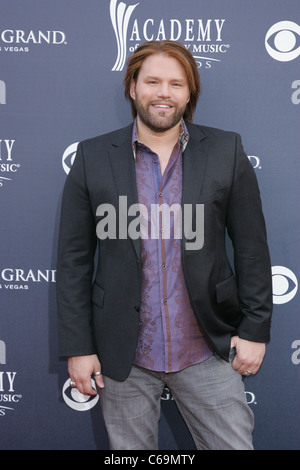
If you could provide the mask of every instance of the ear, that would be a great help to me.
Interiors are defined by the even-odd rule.
[[[132,80],[130,86],[130,95],[133,100],[135,100],[136,96],[135,89],[136,89],[136,85],[135,80]]]

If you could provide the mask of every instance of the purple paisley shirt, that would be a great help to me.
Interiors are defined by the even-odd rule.
[[[172,211],[167,212],[162,204],[167,204],[169,208],[174,204],[174,208],[181,204],[182,184],[182,155],[188,143],[189,135],[183,119],[182,122],[180,139],[174,149],[163,175],[161,173],[158,155],[142,144],[138,140],[136,120],[134,124],[132,142],[135,159],[136,176],[139,204],[144,210],[140,212],[143,219],[141,230],[141,253],[142,273],[139,335],[134,364],[150,370],[168,372],[175,372],[207,359],[212,353],[200,329],[191,307],[181,264],[181,240],[174,230],[174,222],[178,220]],[[158,211],[153,210],[154,206]]]

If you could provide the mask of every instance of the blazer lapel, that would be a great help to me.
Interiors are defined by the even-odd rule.
[[[183,155],[183,177],[182,200],[182,209],[184,215],[185,205],[187,204],[195,206],[198,203],[203,184],[208,157],[208,144],[206,140],[206,136],[202,130],[193,126],[187,125],[190,135],[190,139]],[[185,236],[191,229],[191,221],[189,221],[190,227],[184,226],[184,222],[189,222],[183,219],[183,227],[182,234],[183,238],[182,249],[185,250],[187,241]]]
[[[127,238],[128,236],[128,226],[132,220],[139,216],[136,213],[136,216],[128,216],[128,208],[135,204],[138,204],[138,198],[136,181],[135,166],[134,158],[131,144],[133,125],[131,125],[124,129],[123,129],[112,144],[110,152],[110,160],[113,174],[119,199],[120,223],[122,219],[122,237]],[[131,238],[137,257],[140,258],[140,236],[136,239]]]

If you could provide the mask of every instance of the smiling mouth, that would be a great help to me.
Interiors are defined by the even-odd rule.
[[[163,110],[172,109],[172,106],[164,104],[153,104],[152,106],[156,109],[161,109]]]

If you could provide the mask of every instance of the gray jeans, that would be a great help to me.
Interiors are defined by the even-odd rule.
[[[101,407],[110,443],[110,449],[119,450],[158,450],[158,425],[160,414],[161,395],[165,386],[169,388],[180,412],[189,429],[198,450],[252,450],[253,414],[246,402],[242,377],[239,373],[232,369],[231,364],[214,355],[202,363],[188,367],[180,372],[172,373],[153,372],[134,366],[128,378],[123,382],[118,382],[104,375],[105,388],[99,391]]]

